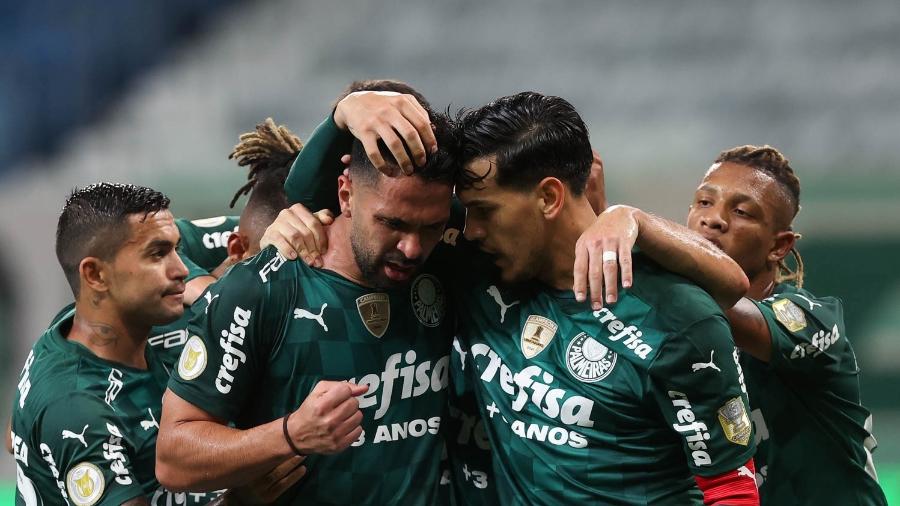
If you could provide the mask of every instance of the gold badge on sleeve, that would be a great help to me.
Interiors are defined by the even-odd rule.
[[[723,429],[726,438],[733,443],[745,446],[749,445],[750,437],[752,432],[751,423],[742,398],[740,396],[728,400],[718,411],[718,419]]]

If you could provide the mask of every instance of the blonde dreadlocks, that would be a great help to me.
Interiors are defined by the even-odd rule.
[[[236,145],[228,158],[237,160],[239,166],[244,167],[249,165],[248,182],[238,190],[228,206],[233,207],[237,200],[243,195],[249,194],[257,183],[264,177],[274,173],[280,176],[282,184],[293,161],[303,147],[303,142],[284,125],[276,125],[272,118],[267,118],[264,122],[257,125],[255,131],[241,134],[239,138],[240,142]]]
[[[790,165],[790,161],[780,152],[775,148],[768,145],[761,146],[744,145],[721,152],[713,163],[731,162],[749,167],[767,174],[776,180],[784,191],[791,210],[790,220],[784,225],[787,230],[791,230],[791,223],[799,211],[800,182]],[[797,248],[793,246],[790,251],[795,260],[795,268],[791,269],[784,258],[777,263],[776,283],[792,281],[798,288],[802,288],[804,277],[804,264]],[[801,238],[800,234],[794,233],[797,240]]]

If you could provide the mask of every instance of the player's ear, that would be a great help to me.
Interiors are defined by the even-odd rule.
[[[89,289],[95,292],[108,292],[111,274],[110,265],[97,257],[85,257],[79,264],[80,285],[82,290]]]
[[[767,257],[768,262],[778,262],[788,255],[790,251],[794,246],[797,238],[797,234],[791,230],[775,233],[774,244]]]
[[[536,189],[536,193],[538,209],[545,218],[549,219],[553,219],[559,215],[565,200],[566,187],[560,180],[554,177],[546,177],[539,182]]]
[[[348,171],[347,171],[338,178],[338,196],[341,214],[351,218],[351,205],[353,189],[352,186],[352,181]]]
[[[227,242],[226,248],[228,256],[236,260],[242,260],[249,248],[249,241],[238,231],[229,235]]]

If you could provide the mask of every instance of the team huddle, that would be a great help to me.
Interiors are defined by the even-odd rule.
[[[249,196],[240,216],[176,220],[163,193],[132,185],[99,183],[71,192],[57,227],[56,253],[75,300],[56,315],[28,355],[20,376],[7,443],[17,465],[17,504],[324,504],[422,505],[549,504],[886,505],[874,468],[871,414],[860,403],[857,364],[838,299],[807,292],[792,223],[800,207],[800,184],[787,158],[770,146],[741,146],[720,152],[699,182],[684,226],[625,205],[607,206],[602,162],[577,111],[565,99],[525,91],[452,116],[436,113],[422,94],[398,81],[353,82],[305,143],[270,119],[242,137],[230,157],[248,169],[248,181],[234,197]]]

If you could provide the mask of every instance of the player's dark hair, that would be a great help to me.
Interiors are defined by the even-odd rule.
[[[458,140],[450,119],[446,114],[432,112],[428,110],[434,133],[439,148],[436,153],[428,153],[425,165],[414,169],[414,175],[426,181],[452,185],[458,181],[458,164],[455,157],[458,152]],[[355,182],[370,185],[380,181],[381,174],[374,166],[369,159],[362,143],[358,139],[353,142],[351,154],[352,159],[349,167],[351,176]],[[399,167],[398,162],[382,140],[378,141],[379,150],[386,164]]]
[[[530,189],[545,177],[555,177],[564,182],[575,195],[581,195],[585,189],[592,161],[592,154],[587,127],[573,106],[563,98],[532,92],[524,92],[500,98],[478,109],[460,112],[456,120],[462,147],[459,162],[464,166],[476,159],[488,156],[496,156],[497,184],[521,190]],[[459,182],[463,189],[479,181],[468,170],[460,171],[469,180]]]
[[[386,91],[412,95],[425,110],[430,110],[431,106],[427,99],[419,92],[407,83],[396,80],[385,79],[383,80],[359,80],[353,82],[340,93],[332,105],[332,110],[336,107],[338,103],[352,93],[362,91]]]
[[[730,162],[757,170],[770,176],[778,183],[782,190],[787,204],[791,212],[789,221],[784,225],[787,230],[791,230],[791,223],[796,216],[800,208],[800,182],[786,157],[774,147],[767,145],[762,146],[744,145],[722,151],[713,163]],[[792,247],[790,253],[795,257],[796,269],[791,269],[783,258],[778,264],[777,282],[793,281],[799,287],[803,287],[804,267],[802,259],[796,247]],[[796,234],[798,240],[800,235]]]
[[[56,255],[74,295],[78,297],[80,286],[79,264],[85,257],[96,257],[106,261],[111,260],[130,236],[128,216],[138,214],[144,220],[150,215],[169,208],[170,200],[167,196],[150,188],[132,185],[103,182],[72,191],[66,201],[58,221],[56,237]]]
[[[289,206],[284,187],[291,165],[303,146],[303,142],[284,125],[276,125],[272,118],[267,118],[264,122],[257,125],[254,131],[240,135],[240,141],[229,155],[229,159],[235,159],[241,167],[249,166],[248,182],[237,191],[230,203],[231,208],[241,196],[247,193],[249,197],[244,213],[252,213],[273,221],[279,212]]]

